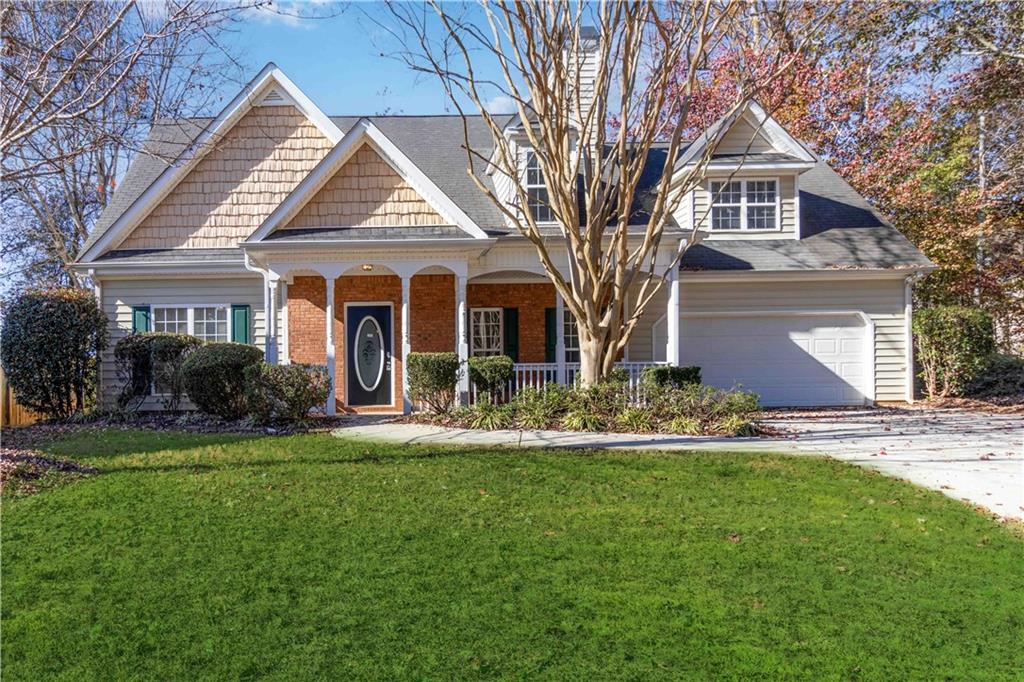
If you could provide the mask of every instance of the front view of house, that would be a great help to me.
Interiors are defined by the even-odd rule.
[[[408,352],[457,351],[461,356],[505,354],[515,360],[517,385],[572,380],[579,354],[575,326],[544,274],[534,247],[518,234],[467,174],[463,122],[459,116],[328,117],[271,63],[215,119],[192,119],[157,125],[96,226],[77,265],[92,276],[100,303],[110,320],[112,342],[133,331],[184,332],[208,341],[232,341],[262,345],[268,361],[326,364],[335,381],[327,411],[394,413],[409,409],[403,366]],[[700,366],[705,384],[754,390],[766,405],[851,405],[912,399],[910,324],[912,279],[932,264],[830,169],[754,104],[729,124],[702,184],[686,197],[662,241],[666,259],[698,228],[703,239],[687,250],[680,268],[669,273],[620,363],[635,378],[644,365],[663,362]],[[526,147],[520,153],[535,218],[547,218],[543,182]],[[121,388],[110,351],[102,363],[103,394],[107,400]],[[492,143],[485,124],[468,119],[469,144],[486,152]],[[700,156],[699,140],[684,150],[679,167]],[[517,121],[510,116],[507,133],[515,139]],[[503,189],[481,170],[482,181]],[[562,239],[551,223],[551,240]]]

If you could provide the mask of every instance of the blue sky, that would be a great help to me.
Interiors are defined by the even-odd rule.
[[[388,21],[387,9],[372,3],[355,3],[348,5],[319,5],[279,2],[280,12],[251,11],[229,38],[238,49],[247,68],[246,78],[251,77],[267,62],[273,61],[328,115],[403,114],[430,114],[453,113],[436,77],[415,73],[399,59],[392,56],[398,47],[394,38],[374,22],[373,16],[382,21]],[[288,13],[341,12],[337,17],[299,20]],[[229,92],[227,100],[236,93]]]

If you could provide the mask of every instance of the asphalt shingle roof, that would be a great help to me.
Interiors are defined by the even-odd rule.
[[[693,270],[776,270],[869,268],[876,269],[928,267],[930,262],[822,160],[800,177],[801,240],[708,240],[689,249],[681,267]],[[481,118],[469,118],[465,131],[460,116],[366,116],[426,175],[479,226],[493,236],[511,236],[501,214],[468,176],[465,140],[486,157],[491,148],[490,134]],[[186,147],[212,119],[194,119],[155,125],[144,151],[135,159],[86,243],[86,250],[114,223]],[[635,206],[635,219],[642,221],[664,163],[664,149],[656,146],[651,152]],[[192,249],[160,252],[159,259],[190,259],[192,253],[224,250]],[[331,117],[343,133],[348,131],[361,117]],[[369,239],[401,237],[397,234],[382,235],[372,232],[344,231],[348,237],[363,236]],[[475,164],[478,177],[489,186],[483,161]],[[112,252],[102,257],[106,260],[133,257],[127,252]],[[154,257],[132,252],[141,258]]]

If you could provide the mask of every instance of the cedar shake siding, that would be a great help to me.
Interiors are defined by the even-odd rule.
[[[120,245],[121,249],[203,248],[233,247],[251,235],[288,194],[326,154],[333,145],[299,110],[289,106],[254,107],[239,120]]]
[[[386,227],[395,226],[410,227],[443,225],[447,223],[370,145],[364,144],[297,214],[285,228],[352,227]]]

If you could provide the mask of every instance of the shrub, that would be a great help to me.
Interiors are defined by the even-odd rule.
[[[727,414],[715,422],[713,426],[714,431],[723,435],[738,437],[753,437],[757,435],[757,430],[753,423],[744,418],[738,414]]]
[[[596,412],[589,411],[582,407],[573,407],[566,413],[561,422],[563,427],[568,430],[577,431],[605,431],[607,428],[607,422],[604,416]]]
[[[262,362],[245,367],[245,394],[249,413],[257,423],[268,424],[277,421],[294,422],[306,419],[311,410],[327,401],[330,388],[330,380],[326,366],[303,364],[275,365]]]
[[[701,422],[694,417],[678,416],[662,424],[661,432],[685,435],[700,435],[704,432]]]
[[[567,408],[567,402],[568,390],[563,386],[556,384],[549,384],[540,389],[529,387],[520,390],[514,397],[512,403],[516,412],[516,421],[521,428],[532,429],[543,429],[558,421]]]
[[[198,348],[186,359],[182,368],[185,389],[189,397],[201,411],[216,415],[228,420],[240,419],[247,411],[245,388],[245,369],[260,362],[263,356],[262,351],[254,346],[236,343],[212,343]]]
[[[98,356],[107,346],[107,319],[98,306],[92,292],[83,289],[57,288],[24,292],[11,301],[5,312],[0,358],[8,382],[19,403],[30,410],[55,418],[66,418],[84,409],[95,393]]]
[[[995,348],[993,324],[990,316],[982,310],[951,306],[943,306],[918,311],[913,318],[913,328],[917,350],[916,358],[920,365],[926,392],[930,398],[941,397],[958,394],[979,374]]]
[[[641,383],[646,387],[668,387],[681,388],[690,384],[701,384],[701,372],[700,367],[694,366],[681,367],[665,365],[644,367],[641,373]]]
[[[470,420],[471,428],[477,429],[490,430],[504,429],[512,426],[514,421],[514,409],[509,405],[498,406],[488,402],[480,402],[471,409]]]
[[[469,378],[479,393],[487,396],[492,403],[496,403],[509,385],[514,376],[514,363],[510,357],[502,355],[495,356],[471,357],[468,362],[469,370]]]
[[[450,411],[456,400],[458,383],[461,373],[461,361],[455,352],[438,352],[432,353],[414,352],[408,354],[408,385],[411,398],[425,404],[434,414],[445,414]]]
[[[647,408],[631,406],[626,408],[615,417],[615,424],[620,430],[633,433],[645,433],[654,430],[654,421],[652,413]]]
[[[973,397],[986,398],[1009,396],[1018,396],[1024,394],[1024,357],[1010,355],[992,354],[979,373],[965,388],[965,394]]]
[[[155,392],[161,395],[164,409],[177,411],[184,393],[184,385],[181,368],[188,355],[203,343],[200,339],[189,335],[149,332],[124,336],[115,346],[114,356],[122,386],[117,405],[123,410],[135,411],[155,387]]]

